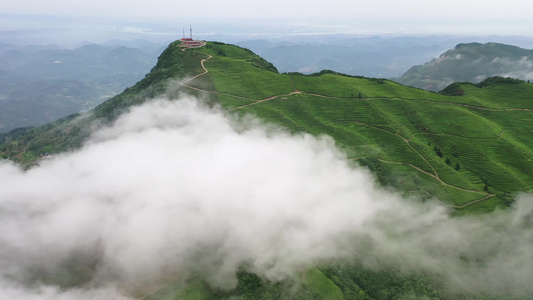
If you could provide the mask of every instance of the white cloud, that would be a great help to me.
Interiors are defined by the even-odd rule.
[[[512,59],[508,57],[501,58],[497,57],[492,60],[493,63],[498,63],[502,65],[501,71],[491,76],[497,76],[515,78],[523,80],[533,80],[533,62],[527,57],[523,57],[517,61]]]

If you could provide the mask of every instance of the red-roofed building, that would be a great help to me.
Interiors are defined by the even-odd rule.
[[[194,40],[192,37],[192,27],[191,25],[190,32],[190,37],[188,38],[185,37],[185,33],[184,32],[183,37],[181,40],[181,47],[184,48],[196,48],[204,46],[206,44],[205,41]]]

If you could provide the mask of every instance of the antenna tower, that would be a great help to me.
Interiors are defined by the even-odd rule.
[[[190,38],[192,41],[192,25],[190,25]]]

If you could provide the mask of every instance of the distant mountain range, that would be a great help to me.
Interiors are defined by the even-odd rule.
[[[327,69],[351,75],[355,75],[384,78],[397,77],[414,65],[430,59],[459,42],[457,39],[442,37],[435,38],[427,37],[422,38],[414,37],[384,37],[352,38],[341,36],[325,36],[315,38],[311,40],[296,38],[292,40],[275,41],[271,40],[251,40],[239,42],[238,45],[250,49],[274,64],[280,72],[297,72],[308,74]]]
[[[141,44],[144,48],[134,48],[121,45],[118,40],[108,45],[87,44],[72,50],[55,45],[33,46],[20,47],[8,44],[0,44],[0,133],[19,127],[40,125],[79,111],[90,109],[105,100],[132,85],[144,76],[155,63],[161,49],[155,45]]]
[[[326,69],[351,75],[382,78],[396,78],[401,76],[413,66],[422,64],[437,57],[447,50],[461,43],[484,42],[496,42],[528,48],[533,45],[533,41],[526,38],[520,38],[489,36],[485,37],[475,36],[467,37],[445,36],[426,36],[422,37],[396,36],[357,37],[344,35],[326,35],[324,36],[295,36],[289,39],[288,37],[239,41],[237,45],[248,48],[274,64],[280,72],[298,72],[306,74],[314,73]]]
[[[487,78],[497,76],[514,78],[524,80],[533,80],[533,50],[529,50],[509,45],[497,43],[469,43],[465,44],[459,44],[454,48],[445,52],[438,57],[422,65],[418,65],[411,68],[402,76],[396,79],[397,82],[407,85],[434,91],[440,91],[453,82],[465,82],[478,83]]]

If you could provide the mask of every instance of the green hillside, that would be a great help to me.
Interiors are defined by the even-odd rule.
[[[533,50],[524,49],[514,46],[496,43],[488,43],[484,44],[476,43],[458,44],[455,48],[445,52],[438,57],[422,65],[418,65],[411,68],[403,75],[395,80],[403,84],[433,91],[440,91],[453,82],[465,82],[478,83],[487,78],[496,76],[516,78],[524,80],[533,80],[533,72],[531,67],[533,62]]]
[[[1,136],[0,156],[29,166],[38,163],[38,157],[45,152],[55,153],[79,147],[88,133],[88,126],[92,121],[111,122],[130,106],[139,104],[156,95],[165,94],[175,96],[184,91],[205,97],[210,103],[220,104],[227,114],[251,114],[294,133],[307,132],[316,135],[330,135],[354,164],[369,168],[381,183],[422,201],[435,198],[455,209],[456,214],[468,214],[485,212],[510,205],[515,193],[533,190],[533,138],[530,134],[533,129],[533,85],[523,82],[487,81],[486,85],[457,84],[462,96],[443,95],[404,86],[389,80],[348,76],[329,71],[308,75],[296,73],[279,74],[274,66],[247,49],[211,41],[206,47],[182,51],[176,41],[162,53],[157,64],[143,80],[95,109],[92,114],[82,116],[74,115],[43,127],[17,130]],[[397,270],[369,271],[362,267],[331,264],[302,271],[302,275],[290,281],[272,283],[244,271],[238,275],[239,283],[234,291],[221,291],[210,287],[200,278],[193,276],[148,295],[142,299],[322,299],[328,297],[332,299],[453,299],[455,295],[447,295],[441,283],[430,274]],[[181,89],[170,89],[169,81],[185,77],[189,79],[181,83]],[[473,295],[466,295],[463,299],[478,299]]]
[[[532,100],[533,85],[525,83],[498,83],[482,87],[467,84],[461,85],[464,96],[446,96],[404,86],[388,80],[347,76],[328,71],[312,75],[304,75],[296,73],[280,74],[257,63],[255,55],[245,50],[229,45],[212,43],[197,51],[206,54],[204,65],[208,72],[186,84],[195,87],[211,85],[212,89],[202,89],[208,94],[215,97],[228,112],[255,115],[271,123],[277,124],[293,132],[308,132],[316,135],[325,134],[333,137],[337,143],[347,154],[349,159],[368,167],[375,173],[382,184],[392,186],[408,195],[415,195],[424,199],[436,197],[445,203],[464,211],[485,211],[510,204],[511,194],[533,189],[531,180],[533,163],[532,141],[526,132],[533,129]]]

